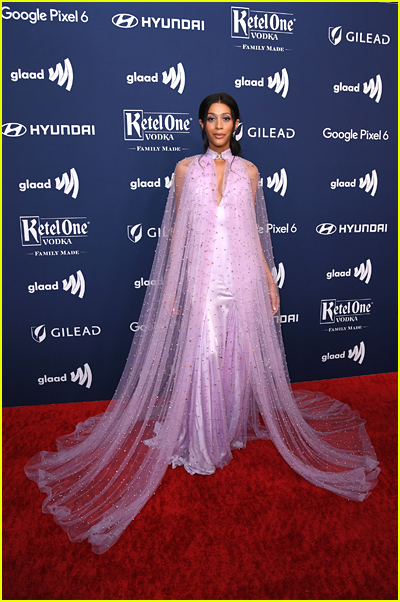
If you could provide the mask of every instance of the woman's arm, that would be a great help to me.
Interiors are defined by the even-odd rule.
[[[264,255],[264,254],[260,240],[260,245],[268,283],[272,309],[274,316],[278,310],[280,302],[278,290],[275,282]],[[256,196],[259,184],[259,173],[257,168],[254,164],[250,163],[248,166],[249,175],[250,177],[254,202],[256,202]]]

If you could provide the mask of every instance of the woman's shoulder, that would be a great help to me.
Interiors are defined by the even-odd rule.
[[[239,160],[244,169],[247,173],[250,178],[250,179],[257,178],[257,180],[259,176],[259,172],[257,167],[252,162],[245,159],[241,157],[237,157]]]
[[[197,159],[202,155],[195,155],[193,156],[187,157],[179,161],[176,166],[175,171],[175,175],[178,177],[182,177],[186,172],[190,165]]]

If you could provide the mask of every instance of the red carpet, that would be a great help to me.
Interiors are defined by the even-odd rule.
[[[157,492],[111,550],[100,557],[92,553],[89,544],[72,544],[50,516],[41,514],[42,493],[24,476],[23,467],[29,458],[40,450],[55,450],[54,438],[72,431],[76,423],[104,410],[108,402],[94,402],[4,409],[3,516],[3,599],[107,599],[341,599],[397,599],[396,496],[397,492],[396,427],[397,374],[385,374],[293,385],[297,389],[320,390],[347,403],[367,420],[367,429],[378,456],[382,470],[377,486],[364,503],[351,502],[312,485],[291,470],[270,441],[251,441],[245,450],[234,451],[231,464],[211,476],[190,475],[182,468],[169,468]]]

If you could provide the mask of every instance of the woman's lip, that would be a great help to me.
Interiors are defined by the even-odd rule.
[[[225,134],[215,134],[213,135],[217,138],[221,138],[225,137]]]

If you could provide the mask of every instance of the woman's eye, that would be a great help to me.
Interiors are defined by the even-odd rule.
[[[230,121],[231,118],[228,116],[224,116],[223,119],[225,121]]]

